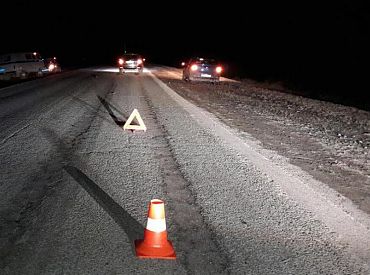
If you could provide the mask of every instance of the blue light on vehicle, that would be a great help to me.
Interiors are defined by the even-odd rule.
[[[0,66],[0,74],[4,74],[5,72],[5,68],[1,68]]]

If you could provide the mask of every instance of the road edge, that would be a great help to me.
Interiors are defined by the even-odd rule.
[[[252,160],[256,167],[265,174],[289,196],[295,199],[297,203],[305,209],[309,211],[332,231],[338,234],[339,240],[347,245],[350,252],[358,257],[370,268],[370,216],[361,210],[347,198],[325,184],[315,179],[310,175],[298,167],[290,164],[288,160],[275,152],[263,148],[258,141],[250,136],[235,130],[226,125],[212,114],[205,110],[189,102],[179,95],[151,73],[149,74],[155,82],[174,100],[188,112],[192,114],[197,123],[210,130],[224,141],[226,145],[237,151],[247,158]]]

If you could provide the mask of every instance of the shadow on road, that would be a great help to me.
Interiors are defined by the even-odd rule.
[[[64,170],[98,203],[126,233],[130,241],[133,254],[135,255],[134,241],[137,239],[143,239],[144,227],[126,211],[117,203],[102,189],[80,170],[77,168],[66,164],[74,159],[80,163],[84,162],[75,154],[73,146],[72,146],[62,139],[58,137],[54,131],[49,129],[43,129],[42,132],[48,141],[55,146],[56,153],[53,154],[54,158],[57,157],[56,163],[60,163]],[[58,169],[62,168],[58,164]]]
[[[83,172],[76,168],[71,166],[67,165],[63,167],[65,171],[73,177],[86,191],[101,206],[114,220],[125,232],[130,239],[133,251],[135,251],[133,246],[134,240],[143,238],[144,227],[117,203],[103,190],[83,173]]]
[[[71,96],[74,101],[79,103],[83,105],[85,107],[96,112],[96,115],[101,118],[113,125],[116,125],[116,123],[113,123],[110,119],[105,117],[105,112],[103,110],[101,111],[94,106],[90,104],[85,101],[78,98],[74,96]]]
[[[126,117],[116,108],[104,99],[102,97],[98,96],[98,98],[102,104],[106,109],[116,124],[121,127],[125,124],[128,118]],[[112,109],[122,116],[123,118],[124,116],[124,120],[119,119],[114,113]]]

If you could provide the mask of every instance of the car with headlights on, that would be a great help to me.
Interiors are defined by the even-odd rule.
[[[61,72],[61,67],[56,57],[51,57],[53,58],[47,58],[44,60],[45,64],[45,65],[48,69],[49,73],[56,73]]]
[[[223,70],[222,66],[214,59],[198,57],[194,57],[196,58],[192,58],[187,62],[183,63],[183,70],[182,79],[186,81],[202,81],[219,82],[221,74]]]
[[[143,59],[141,55],[134,53],[126,53],[124,54],[118,58],[118,65],[119,71],[120,73],[129,72],[133,72],[142,73],[144,69],[144,63],[145,59]]]

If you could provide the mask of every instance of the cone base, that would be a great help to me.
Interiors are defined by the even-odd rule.
[[[146,243],[142,240],[135,240],[135,244],[136,256],[139,258],[161,259],[176,259],[176,254],[172,245],[171,241],[167,241],[167,242],[164,246],[158,247],[153,247],[146,245]]]

